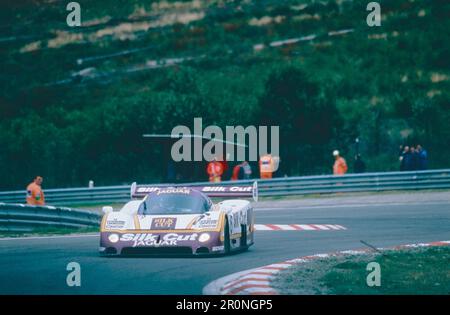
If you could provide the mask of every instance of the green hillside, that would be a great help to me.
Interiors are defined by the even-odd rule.
[[[450,168],[450,2],[442,0],[381,0],[382,22],[381,27],[369,27],[366,22],[368,1],[332,0],[328,1],[280,0],[210,1],[159,1],[125,0],[79,1],[82,11],[82,27],[67,27],[65,1],[2,1],[0,13],[0,162],[0,190],[21,189],[37,174],[45,176],[45,187],[85,186],[90,179],[101,185],[164,180],[166,167],[163,145],[142,138],[142,133],[170,133],[173,127],[180,124],[191,126],[195,117],[203,117],[203,125],[280,125],[281,175],[328,174],[331,170],[333,149],[338,148],[350,164],[355,153],[355,137],[360,139],[360,149],[369,171],[398,170],[398,147],[402,144],[422,144],[430,154],[430,168]],[[196,174],[194,179],[206,179],[206,175]]]

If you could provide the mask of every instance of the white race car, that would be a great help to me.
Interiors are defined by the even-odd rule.
[[[254,219],[252,206],[250,201],[242,199],[225,200],[214,204],[210,197],[252,197],[257,201],[257,182],[252,185],[246,186],[221,186],[215,185],[191,187],[138,186],[134,183],[131,189],[132,198],[144,198],[139,200],[133,200],[127,203],[121,210],[116,212],[110,207],[103,207],[104,215],[101,225],[99,253],[106,256],[123,255],[149,255],[154,254],[167,255],[171,254],[178,255],[225,254],[239,250],[244,250],[254,244]]]

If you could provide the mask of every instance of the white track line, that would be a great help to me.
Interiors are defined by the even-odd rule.
[[[289,225],[285,224],[255,224],[255,229],[258,231],[296,231],[309,230],[313,231],[326,230],[346,230],[346,228],[340,225],[325,224],[293,224]],[[94,237],[98,237],[100,234],[74,234],[72,235],[64,235],[42,236],[18,237],[12,237],[0,238],[0,241],[29,240],[52,239],[75,238]]]
[[[308,230],[312,231],[339,230],[346,230],[346,228],[340,225],[326,224],[289,224],[291,225],[283,224],[255,224],[255,230],[258,231],[299,231]]]

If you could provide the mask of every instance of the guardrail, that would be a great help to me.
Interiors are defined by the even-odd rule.
[[[62,207],[44,206],[31,206],[20,204],[10,204],[0,203],[0,231],[5,232],[26,232],[38,229],[55,228],[80,228],[94,226],[99,226],[101,216],[98,214],[93,212],[81,210],[76,210]]]
[[[278,196],[337,193],[348,192],[360,192],[404,190],[439,189],[450,189],[450,169],[407,172],[395,172],[352,174],[341,176],[326,175],[322,176],[286,177],[264,180],[258,179],[259,196]],[[88,188],[50,189],[45,189],[46,203],[54,205],[58,205],[102,203],[121,203],[130,200],[130,184],[121,186],[111,186]],[[0,202],[11,203],[23,203],[25,199],[25,191],[0,192]],[[219,183],[198,183],[176,184],[180,186],[216,185],[223,186],[253,183],[254,179],[244,181],[226,181]],[[158,184],[158,186],[173,186],[174,184]]]

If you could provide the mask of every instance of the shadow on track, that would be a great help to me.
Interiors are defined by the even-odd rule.
[[[136,255],[99,255],[100,258],[113,259],[117,259],[138,258],[155,258],[159,259],[174,258],[172,259],[179,258],[189,258],[193,259],[212,258],[221,258],[225,257],[238,255],[242,255],[249,251],[249,247],[244,249],[237,250],[227,254],[193,254],[189,255],[171,254],[152,254],[142,255],[144,254]]]

